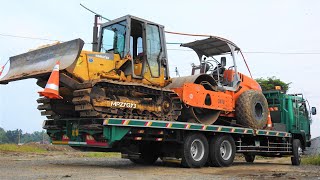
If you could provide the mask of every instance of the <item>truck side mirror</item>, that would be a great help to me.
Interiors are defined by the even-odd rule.
[[[316,107],[312,107],[311,111],[312,115],[316,115],[317,111],[316,112]]]

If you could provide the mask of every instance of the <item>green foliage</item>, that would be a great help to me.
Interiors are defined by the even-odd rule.
[[[0,128],[0,144],[7,143],[9,143],[9,140],[7,136],[6,135],[6,131],[2,128]]]
[[[20,146],[22,145],[10,144],[1,144],[0,147],[0,151],[11,152],[27,152],[42,153],[47,151],[38,147],[26,145]]]
[[[30,133],[32,134],[28,133],[23,134],[21,138],[21,142],[25,143],[34,142],[40,142],[44,141],[45,142],[49,142],[49,136],[44,132],[46,131],[40,131],[42,132],[36,131],[32,133]]]
[[[15,144],[22,143],[36,142],[40,142],[44,143],[45,142],[49,142],[49,137],[46,133],[45,131],[36,131],[32,133],[23,133],[21,129],[11,130],[6,131],[2,128],[0,128],[0,144],[11,143]]]
[[[289,86],[291,83],[292,82],[286,83],[284,82],[274,76],[273,77],[261,78],[256,79],[256,80],[259,84],[261,87],[263,91],[271,90],[275,90],[275,86],[281,86],[282,91],[285,93],[288,91],[289,87]]]
[[[318,156],[310,156],[302,159],[302,164],[314,165],[318,165],[319,167],[320,163],[320,155],[316,155]]]
[[[21,138],[22,130],[20,129],[21,130],[15,129],[17,130],[8,130],[6,133],[6,135],[9,141],[9,143],[13,143],[18,144],[19,142],[19,138]]]

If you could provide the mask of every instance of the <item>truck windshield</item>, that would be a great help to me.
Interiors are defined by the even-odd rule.
[[[100,52],[107,53],[105,52],[110,52],[118,54],[123,58],[124,56],[125,41],[126,29],[127,22],[125,21],[121,21],[121,22],[108,26],[104,27],[102,31],[102,36],[101,47]]]

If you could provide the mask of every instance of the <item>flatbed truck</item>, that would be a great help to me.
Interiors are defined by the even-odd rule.
[[[166,158],[168,157],[180,159],[182,167],[201,167],[207,165],[218,167],[230,166],[233,162],[235,157],[235,153],[242,153],[247,162],[253,162],[256,155],[274,157],[291,156],[292,165],[299,165],[303,149],[301,145],[300,139],[293,138],[292,134],[284,131],[264,130],[248,128],[216,125],[207,125],[192,123],[137,119],[105,118],[80,118],[75,119],[51,120],[44,121],[43,127],[51,138],[52,144],[67,145],[79,150],[86,151],[120,152],[123,158],[128,158],[133,162],[139,164],[152,164],[159,158]]]

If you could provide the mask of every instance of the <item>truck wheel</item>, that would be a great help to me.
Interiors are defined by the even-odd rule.
[[[140,157],[137,159],[135,159],[129,158],[130,161],[137,164],[150,165],[154,164],[157,160],[159,156],[158,157],[157,149],[155,149],[155,147],[151,145],[149,147],[145,145],[143,145],[142,147],[141,145]]]
[[[303,152],[301,145],[301,143],[299,139],[294,139],[292,145],[293,158],[292,156],[291,159],[292,165],[297,166],[299,166],[301,161],[301,157]]]
[[[132,159],[130,158],[129,160],[134,163],[136,164],[147,165],[151,165],[155,163],[157,161],[158,157],[154,156],[150,157],[150,156],[146,157],[141,157],[138,159]]]
[[[209,153],[209,147],[207,139],[204,135],[200,134],[189,134],[186,138],[183,145],[182,158],[181,166],[191,168],[197,167],[201,167],[204,166],[207,161]]]
[[[255,155],[244,153],[244,155],[246,162],[251,163],[253,163],[255,159]]]
[[[235,110],[237,119],[241,125],[247,127],[260,129],[264,127],[266,124],[268,116],[268,104],[266,99],[262,93],[258,91],[253,90],[249,90],[242,93],[237,100]]]
[[[225,167],[229,166],[233,163],[235,156],[236,148],[234,140],[231,135],[220,135],[213,137],[210,141],[210,152],[209,161],[208,161],[210,166],[221,167]]]
[[[157,156],[152,153],[149,153],[145,154],[141,154],[139,158],[137,159],[133,159],[129,158],[130,161],[136,164],[148,165],[152,165],[153,164],[157,161],[158,157],[159,156]]]

